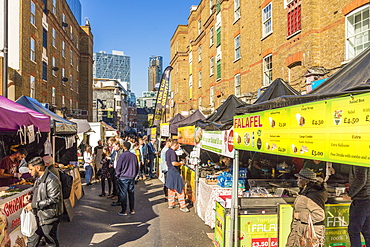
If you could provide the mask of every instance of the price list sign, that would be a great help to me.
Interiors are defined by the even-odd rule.
[[[362,94],[308,103],[237,116],[234,117],[234,144],[236,149],[262,152],[297,157],[349,164],[364,166],[370,166],[370,93]]]

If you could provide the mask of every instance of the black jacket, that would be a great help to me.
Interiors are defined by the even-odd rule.
[[[50,224],[58,220],[63,211],[62,197],[61,188],[61,184],[57,177],[53,173],[46,169],[43,175],[40,180],[36,180],[34,187],[32,198],[32,207],[36,215],[39,219],[40,225]]]
[[[357,200],[370,199],[370,168],[368,167],[356,166],[352,166],[351,171],[349,175],[349,193],[348,193],[352,200]]]

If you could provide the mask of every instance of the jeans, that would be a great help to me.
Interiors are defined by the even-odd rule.
[[[155,176],[153,173],[154,167],[154,163],[155,157],[151,158],[149,158],[148,168],[149,172],[149,174],[150,178],[154,178]]]
[[[85,173],[86,171],[85,175],[85,179],[86,183],[90,183],[91,182],[92,172],[92,167],[91,165],[87,165],[86,167],[85,165]]]
[[[59,221],[55,221],[55,222],[41,226],[39,226],[35,233],[32,236],[28,238],[27,247],[37,247],[43,235],[48,246],[54,246],[58,247],[59,246],[58,235],[58,229]]]
[[[350,207],[348,232],[349,234],[351,245],[353,247],[362,247],[361,240],[361,232],[366,242],[366,246],[370,246],[370,198],[365,200],[353,200]]]
[[[129,203],[130,211],[134,211],[134,185],[135,179],[133,178],[131,179],[117,179],[117,182],[120,195],[119,196],[119,202],[121,203],[122,213],[125,213],[127,209],[127,196],[129,200]]]

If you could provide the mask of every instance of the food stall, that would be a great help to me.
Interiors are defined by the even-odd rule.
[[[0,96],[0,151],[0,158],[7,156],[11,145],[18,144],[22,144],[26,146],[28,150],[38,150],[41,146],[43,147],[42,137],[46,136],[50,129],[50,120],[49,116],[39,113],[12,101],[4,97]],[[29,195],[32,190],[32,185],[23,182],[17,185],[2,187],[0,189],[0,245],[5,246],[25,246],[26,238],[21,234],[20,227],[20,215],[21,211],[28,202]]]
[[[329,164],[334,163],[362,166],[370,166],[370,160],[367,155],[369,146],[368,141],[370,134],[366,131],[370,120],[369,111],[370,93],[343,93],[340,97],[323,100],[268,110],[254,112],[234,117],[234,144],[237,158],[240,150],[245,150],[281,156],[320,160],[324,161]],[[267,198],[263,198],[263,203],[259,203],[259,212],[265,215],[268,211],[264,203],[270,197],[284,199],[275,205],[277,210],[274,217],[277,223],[277,230],[274,236],[263,239],[258,237],[242,238],[259,230],[242,223],[241,216],[245,214],[253,213],[249,205],[261,198],[255,198],[249,193],[250,197],[233,200],[230,212],[222,205],[223,209],[217,209],[218,215],[217,225],[220,229],[216,230],[215,245],[220,246],[231,246],[232,241],[236,241],[243,246],[266,246],[285,246],[286,239],[290,231],[289,226],[292,218],[292,214],[294,197],[283,195],[282,190],[289,190],[293,188],[278,186],[275,191],[268,190]],[[328,184],[329,199],[326,204],[326,216],[325,225],[327,230],[325,246],[349,246],[349,240],[346,230],[348,223],[348,215],[350,202],[342,200],[340,192],[342,188],[338,188],[338,183]],[[230,234],[238,232],[230,240]],[[228,220],[226,215],[231,215],[229,225]],[[231,232],[226,231],[228,226]],[[275,235],[278,243],[275,242]],[[261,226],[262,231],[265,226]]]

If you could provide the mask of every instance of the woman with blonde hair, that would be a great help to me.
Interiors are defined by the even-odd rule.
[[[92,166],[93,158],[92,150],[91,146],[86,146],[83,155],[84,161],[85,177],[86,185],[88,186],[92,185],[91,181],[93,170]]]

